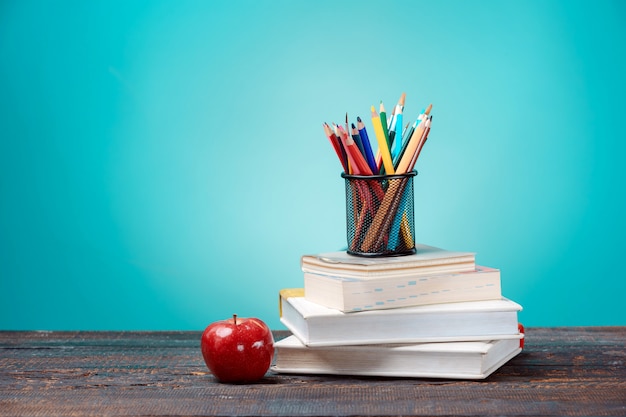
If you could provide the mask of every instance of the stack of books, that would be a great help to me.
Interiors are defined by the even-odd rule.
[[[280,290],[280,320],[293,334],[275,343],[276,359],[272,367],[275,372],[284,373],[484,379],[521,351],[523,344],[523,328],[518,321],[519,304],[502,296],[499,269],[476,265],[474,253],[450,251],[425,245],[416,245],[417,254],[394,257],[367,258],[350,255],[345,252],[334,252],[302,256],[301,261],[305,288]]]

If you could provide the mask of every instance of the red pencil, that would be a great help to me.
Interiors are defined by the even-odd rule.
[[[340,125],[338,128],[341,139],[348,154],[350,165],[354,169],[354,174],[359,175],[372,175],[372,172],[365,159],[361,153],[356,143]]]
[[[339,140],[335,134],[327,123],[323,123],[324,132],[329,140],[339,159],[344,170],[344,172],[348,173],[347,161],[343,155],[342,149]]]

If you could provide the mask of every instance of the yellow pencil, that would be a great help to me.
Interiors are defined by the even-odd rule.
[[[371,106],[371,116],[374,130],[375,134],[379,147],[379,151],[381,152],[385,174],[390,175],[395,173],[394,167],[391,156],[380,118],[377,113],[374,106]]]
[[[414,246],[414,244],[410,226],[406,212],[403,215],[400,228],[402,240],[403,240],[405,247],[409,248]]]

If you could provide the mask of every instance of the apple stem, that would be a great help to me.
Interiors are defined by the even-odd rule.
[[[237,315],[235,314],[233,314],[233,318],[235,326],[237,323]]]

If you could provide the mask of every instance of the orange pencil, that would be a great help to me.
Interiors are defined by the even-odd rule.
[[[414,167],[420,154],[423,147],[428,137],[429,131],[430,133],[430,128],[432,119],[432,115],[426,120],[425,124],[425,128],[419,143],[416,151],[413,157],[409,166],[409,171],[413,170]]]
[[[425,116],[420,123],[416,128],[412,135],[409,139],[408,145],[397,167],[396,172],[401,173],[405,173],[409,172],[412,168],[411,163],[415,154],[416,154],[423,134],[425,129],[425,123],[427,118]],[[428,116],[430,111],[431,111],[432,105],[429,105],[423,115]]]
[[[392,221],[399,206],[402,194],[406,185],[406,181],[391,181],[389,185],[374,217],[364,239],[361,247],[364,252],[369,252],[373,249],[380,248],[388,234]]]

